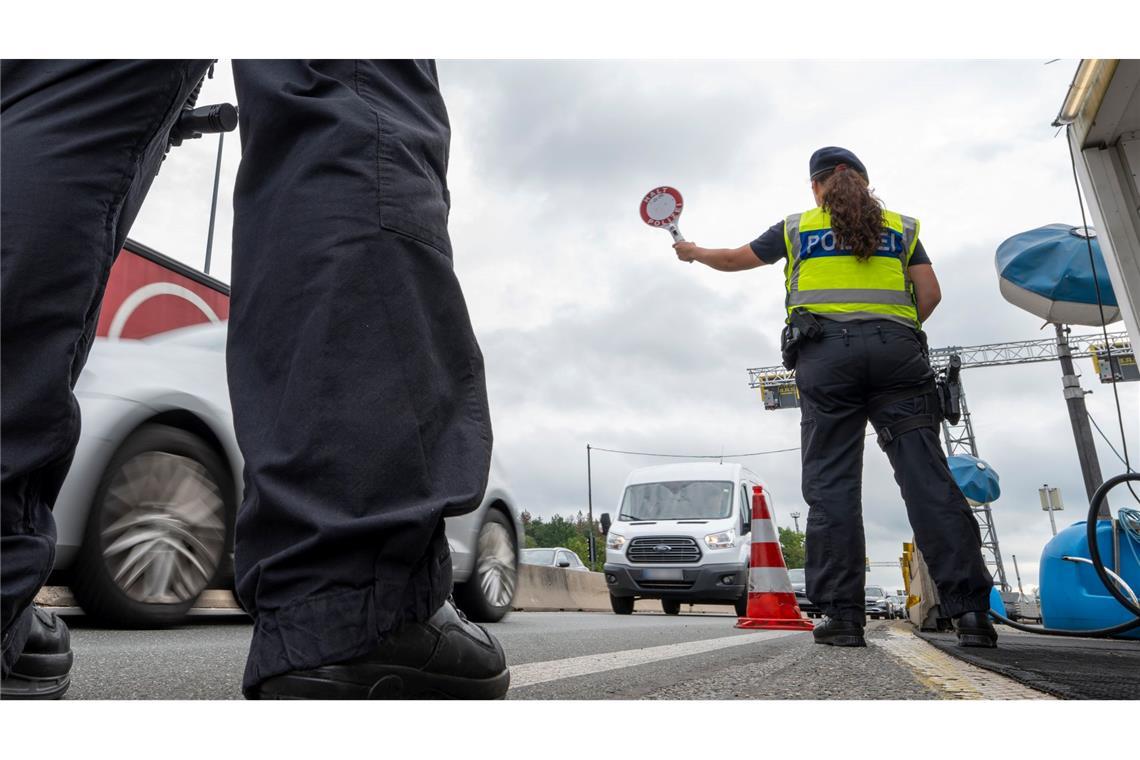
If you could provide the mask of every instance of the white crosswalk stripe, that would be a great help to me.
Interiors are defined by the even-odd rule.
[[[547,682],[608,671],[693,655],[775,639],[801,633],[792,631],[764,631],[668,645],[583,656],[550,661],[527,663],[511,666],[511,688],[515,689]]]

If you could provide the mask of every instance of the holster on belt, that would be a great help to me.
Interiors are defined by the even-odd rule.
[[[781,345],[782,365],[789,370],[794,369],[797,361],[799,348],[804,342],[818,340],[822,334],[822,327],[814,315],[803,309],[793,309],[790,314],[788,323],[783,329],[781,335]]]

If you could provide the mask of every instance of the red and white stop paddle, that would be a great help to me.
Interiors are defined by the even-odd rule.
[[[640,214],[643,221],[653,227],[663,228],[669,231],[675,242],[686,242],[679,230],[677,223],[683,208],[683,200],[679,191],[671,187],[664,186],[655,188],[645,195],[640,204]]]

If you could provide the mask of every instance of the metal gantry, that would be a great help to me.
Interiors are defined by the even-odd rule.
[[[1027,341],[1016,341],[968,346],[951,346],[930,350],[931,365],[937,370],[946,365],[951,355],[956,354],[961,358],[963,369],[970,367],[984,367],[1046,362],[1058,360],[1061,356],[1056,338],[1045,338]],[[1105,350],[1103,333],[1067,337],[1068,343],[1073,358],[1093,358],[1103,361]],[[1127,331],[1107,333],[1114,355],[1132,354],[1131,344]]]
[[[1110,362],[1103,333],[1069,337],[1058,330],[1058,337],[967,346],[950,346],[930,350],[930,361],[935,370],[943,369],[955,353],[962,359],[962,369],[1058,361],[1067,353],[1073,358],[1090,357],[1096,366],[1102,382],[1133,379],[1127,375],[1135,370],[1136,363],[1128,333],[1116,332],[1106,334],[1112,351]],[[799,396],[795,384],[795,372],[780,365],[748,369],[750,387],[761,391],[766,410],[799,407]],[[978,457],[976,441],[963,383],[961,398],[961,416],[956,426],[942,421],[943,436],[948,455],[967,453]],[[1012,590],[1007,580],[990,505],[986,503],[972,508],[981,528],[983,553],[988,554],[987,563],[994,567],[998,581],[1004,591]]]

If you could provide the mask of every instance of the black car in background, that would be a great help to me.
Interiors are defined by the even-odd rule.
[[[811,618],[820,617],[821,613],[818,607],[812,602],[808,598],[806,594],[806,585],[805,572],[803,568],[796,568],[788,570],[788,572],[797,603],[801,611]]]

